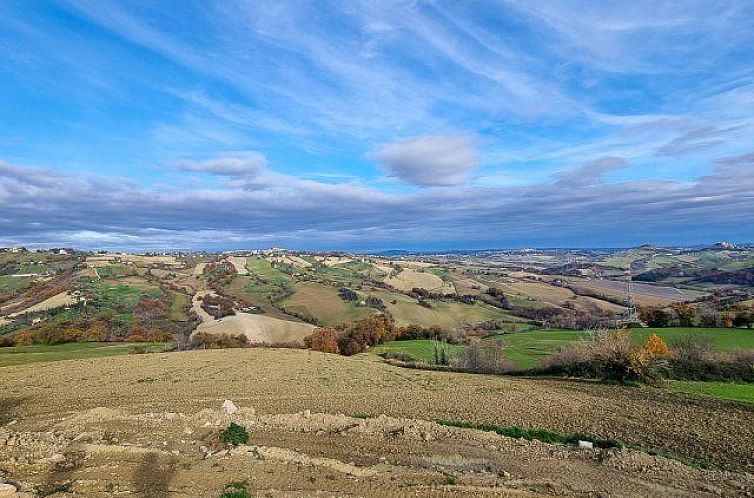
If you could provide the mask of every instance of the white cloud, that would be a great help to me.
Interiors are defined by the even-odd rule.
[[[178,164],[178,168],[184,171],[195,172],[202,172],[214,175],[235,178],[252,178],[260,176],[265,172],[267,164],[266,156],[258,152],[246,152],[245,154],[196,162],[182,162]]]
[[[459,185],[466,182],[469,174],[479,163],[480,158],[476,150],[472,139],[466,135],[427,135],[400,141],[386,146],[377,152],[376,157],[380,165],[386,173],[406,183],[421,186],[446,186]]]
[[[225,248],[229,246],[291,244],[311,248],[441,244],[468,247],[469,241],[487,246],[527,245],[556,240],[561,244],[588,245],[690,240],[703,243],[727,229],[739,243],[754,238],[754,229],[749,218],[754,209],[754,153],[717,160],[710,174],[688,182],[656,180],[602,183],[603,174],[627,165],[620,158],[602,158],[572,172],[571,181],[509,187],[458,186],[452,189],[421,189],[413,193],[391,194],[349,183],[329,184],[310,181],[285,181],[249,189],[242,185],[215,189],[180,190],[167,188],[156,191],[103,178],[83,179],[36,168],[3,165],[0,169],[0,230],[2,243],[47,245],[65,242],[95,248]]]

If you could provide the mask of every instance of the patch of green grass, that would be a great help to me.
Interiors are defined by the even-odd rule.
[[[503,340],[507,347],[505,356],[517,366],[523,368],[531,368],[536,366],[562,346],[566,346],[588,335],[585,331],[556,329],[538,329],[514,334],[503,334],[489,337],[484,340]],[[754,331],[745,329],[721,328],[669,327],[665,328],[637,328],[631,330],[633,343],[638,345],[644,343],[654,332],[671,346],[674,339],[692,334],[698,334],[707,337],[715,350],[724,351],[754,348]]]
[[[0,275],[0,292],[15,291],[20,292],[25,290],[30,287],[33,282],[34,278],[30,277],[15,277],[8,275]]]
[[[247,260],[247,268],[250,274],[258,278],[266,283],[275,284],[283,284],[291,281],[291,277],[285,273],[273,267],[271,263],[264,258],[250,257]]]
[[[357,413],[351,416],[354,418],[361,419],[371,419],[376,417],[377,416],[372,413],[367,412],[363,412],[361,413]]]
[[[752,404],[754,404],[754,384],[742,384],[723,382],[683,381],[671,381],[669,387],[672,392],[691,394],[708,397],[731,400]]]
[[[406,354],[416,361],[422,361],[428,363],[434,363],[434,345],[432,340],[409,340],[407,341],[393,341],[387,342],[374,346],[371,351],[376,354],[380,354],[390,352]],[[446,351],[452,357],[461,353],[466,347],[454,344],[445,344]]]
[[[665,328],[648,328],[632,329],[632,337],[635,343],[640,343],[645,342],[654,332],[671,346],[673,338],[685,336],[689,334],[695,334],[702,335],[709,339],[714,349],[721,351],[728,351],[740,349],[754,349],[754,330],[733,328],[713,328],[691,327],[669,327]]]
[[[317,268],[317,275],[319,278],[336,282],[340,285],[344,286],[351,287],[363,284],[368,277],[368,274],[362,274],[359,270],[349,266],[353,263],[343,263],[343,264],[327,266],[328,265],[322,265]],[[369,268],[374,268],[370,264]]]
[[[516,426],[506,427],[489,424],[475,424],[467,422],[459,421],[437,420],[436,422],[441,425],[492,432],[512,438],[531,440],[536,440],[551,444],[577,445],[579,440],[592,442],[595,447],[600,448],[621,448],[625,445],[618,441],[613,439],[601,439],[593,436],[582,434],[577,434],[563,435],[549,430],[528,428]]]
[[[506,344],[505,356],[519,368],[530,368],[534,367],[556,351],[559,347],[568,345],[587,335],[584,331],[562,330],[534,330],[525,332],[490,336],[484,340],[491,341],[495,340],[502,341]]]
[[[367,318],[377,312],[372,308],[358,306],[356,302],[346,302],[339,296],[337,288],[314,283],[305,282],[295,284],[296,291],[291,297],[280,302],[279,307],[300,316],[311,317],[318,323],[327,326],[332,326],[346,322],[353,322]]]
[[[425,270],[425,271],[433,274],[441,278],[445,282],[452,282],[452,277],[448,269],[440,267],[432,267]]]
[[[133,267],[121,264],[108,264],[97,268],[97,272],[101,279],[112,278],[116,278],[130,276],[137,273]]]
[[[248,489],[246,484],[242,482],[229,483],[231,484],[226,485],[222,493],[218,498],[252,498],[252,496]]]
[[[58,361],[76,359],[85,359],[126,354],[130,353],[133,344],[120,342],[116,343],[95,342],[93,343],[69,343],[50,346],[40,345],[0,348],[0,367],[42,362]],[[165,343],[139,343],[150,352],[164,351]]]
[[[103,282],[92,284],[92,290],[98,298],[96,300],[107,306],[119,309],[133,309],[139,301],[143,292],[138,288],[120,284],[116,285],[110,285]]]
[[[244,426],[232,422],[229,426],[220,433],[220,440],[227,445],[236,446],[247,443],[249,439],[249,434]]]
[[[188,310],[191,306],[191,297],[185,294],[179,292],[171,293],[169,314],[168,316],[169,320],[181,322],[189,321]]]

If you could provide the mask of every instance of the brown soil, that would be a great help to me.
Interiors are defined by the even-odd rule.
[[[0,452],[0,482],[13,481],[25,491],[51,492],[62,487],[70,491],[59,496],[218,496],[226,483],[245,480],[255,496],[294,497],[483,496],[673,497],[754,496],[754,478],[750,473],[704,470],[630,450],[584,450],[512,439],[491,433],[440,426],[425,420],[446,419],[548,428],[562,432],[582,432],[650,446],[731,468],[754,466],[754,408],[739,404],[689,398],[647,389],[624,388],[566,381],[536,380],[399,369],[380,362],[371,355],[346,358],[304,351],[248,349],[141,355],[0,368]],[[232,420],[245,425],[251,432],[250,444],[226,453],[216,434]],[[241,409],[232,416],[219,411],[222,399],[232,399]],[[366,412],[389,415],[365,420],[342,416]]]

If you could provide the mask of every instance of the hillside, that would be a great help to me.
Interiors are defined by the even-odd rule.
[[[249,349],[126,356],[3,368],[0,392],[15,394],[3,397],[3,422],[19,421],[0,430],[0,469],[12,469],[15,479],[49,488],[67,483],[73,493],[106,497],[108,488],[139,493],[146,486],[177,496],[216,496],[227,482],[245,481],[254,492],[296,497],[316,489],[336,489],[365,496],[437,496],[437,492],[471,496],[552,496],[551,483],[558,482],[558,493],[597,493],[636,497],[656,494],[656,482],[662,482],[665,495],[714,496],[712,489],[734,494],[752,487],[748,475],[704,470],[634,450],[578,450],[463,429],[454,429],[423,421],[440,419],[503,426],[523,425],[567,434],[577,432],[621,441],[727,467],[753,465],[754,410],[741,405],[658,393],[652,390],[553,380],[536,380],[400,369],[379,362],[371,355],[349,358],[303,351]],[[232,420],[251,428],[250,446],[225,454],[210,440]],[[57,467],[47,459],[54,445],[71,467]],[[241,409],[231,417],[218,410],[224,399],[232,399]],[[384,414],[391,418],[366,419],[361,414]],[[24,441],[23,446],[6,446],[9,440]]]

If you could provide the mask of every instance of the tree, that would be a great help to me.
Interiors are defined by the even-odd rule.
[[[34,340],[33,335],[31,331],[27,329],[15,333],[14,340],[16,346],[28,346],[34,344]]]
[[[345,301],[356,301],[360,298],[358,298],[358,294],[351,289],[349,288],[344,287],[339,290],[339,296]]]
[[[651,358],[666,358],[670,357],[670,351],[666,343],[660,337],[653,333],[649,338],[644,345],[644,349]]]
[[[340,332],[333,328],[318,328],[311,334],[304,338],[304,344],[309,349],[326,353],[336,354],[340,354],[340,348],[338,342]]]
[[[683,327],[690,327],[694,326],[693,321],[695,315],[695,311],[692,307],[685,303],[674,303],[672,307],[676,314],[679,322],[679,325]]]
[[[750,328],[754,327],[754,311],[742,309],[737,311],[733,319],[733,326],[738,327],[745,327]]]
[[[670,313],[665,310],[661,308],[654,308],[647,314],[647,324],[652,327],[666,327],[670,325],[671,317]]]
[[[108,335],[109,328],[106,322],[102,321],[95,321],[92,325],[85,330],[83,340],[91,342],[101,342],[106,340]]]

